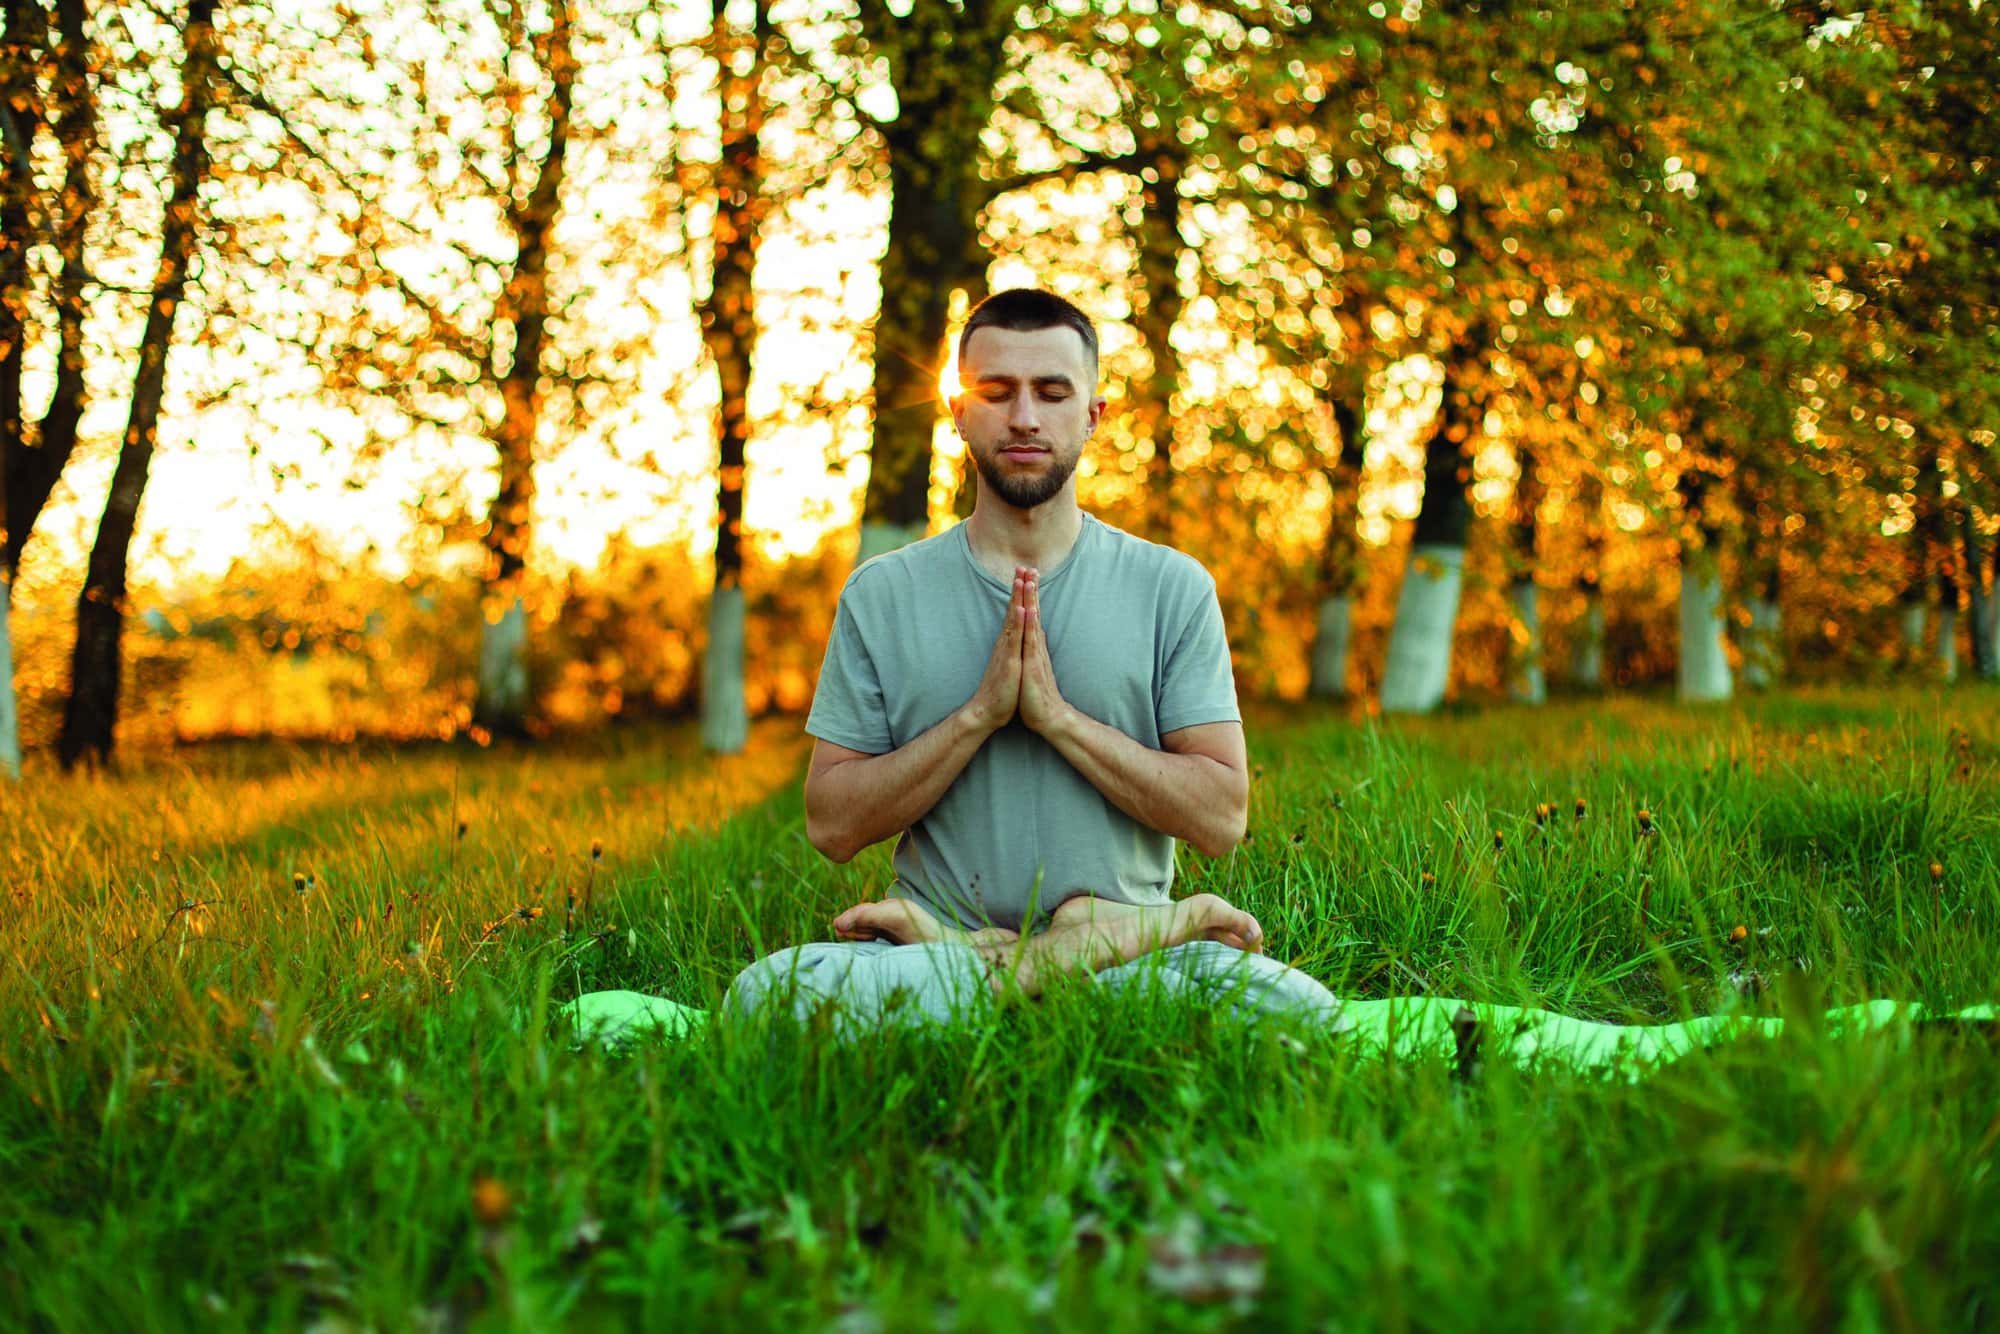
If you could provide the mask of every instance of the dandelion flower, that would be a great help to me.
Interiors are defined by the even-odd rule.
[[[482,1174],[475,1177],[472,1189],[472,1200],[475,1216],[480,1223],[490,1226],[505,1222],[511,1207],[511,1201],[509,1193],[504,1185],[492,1177]]]

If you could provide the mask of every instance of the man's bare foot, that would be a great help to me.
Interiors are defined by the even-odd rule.
[[[1018,932],[995,926],[970,931],[946,926],[914,899],[890,898],[880,901],[857,904],[837,915],[831,922],[836,934],[841,940],[884,940],[896,945],[956,941],[974,946],[1010,943],[1018,939]]]
[[[989,945],[978,950],[997,998],[1017,990],[1025,996],[1037,996],[1057,974],[1093,973],[1131,961],[1153,951],[1201,939],[1216,940],[1250,952],[1262,952],[1262,930],[1255,918],[1212,894],[1201,894],[1167,905],[1137,907],[1085,896],[1066,901],[1052,916],[1049,930],[1010,945]]]
[[[1120,954],[1128,960],[1146,952],[1202,939],[1216,940],[1248,952],[1263,951],[1262,927],[1253,916],[1216,895],[1203,893],[1165,905],[1135,906],[1087,895],[1076,896],[1062,903],[1051,916],[1050,930],[1092,926],[1118,941]],[[1136,952],[1126,955],[1127,946]]]

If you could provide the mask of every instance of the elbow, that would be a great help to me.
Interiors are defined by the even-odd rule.
[[[830,818],[829,804],[824,793],[815,793],[814,784],[809,776],[804,792],[806,836],[809,843],[817,852],[840,865],[851,860],[856,853],[848,844],[843,831]]]
[[[1247,833],[1248,795],[1246,782],[1218,818],[1208,833],[1207,845],[1197,844],[1197,850],[1211,858],[1219,858],[1228,855],[1242,842]]]
[[[1203,831],[1199,837],[1191,837],[1189,841],[1196,851],[1211,859],[1219,859],[1231,853],[1243,839],[1246,831],[1243,817],[1232,817],[1227,823],[1218,823]]]
[[[806,834],[808,841],[815,850],[836,864],[844,864],[852,860],[856,850],[849,846],[841,831],[828,825],[824,818],[816,819],[808,808],[806,824]]]
[[[1211,836],[1211,840],[1207,846],[1197,845],[1197,850],[1212,859],[1218,859],[1228,855],[1240,844],[1246,831],[1242,821],[1237,821],[1225,829]]]

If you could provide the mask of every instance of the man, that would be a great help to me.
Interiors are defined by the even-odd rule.
[[[949,407],[978,474],[976,509],[960,526],[863,563],[844,584],[806,730],[816,738],[805,788],[808,839],[836,863],[896,834],[894,894],[850,907],[832,920],[837,939],[781,951],[746,968],[730,988],[729,1005],[753,1011],[778,987],[792,987],[798,1014],[833,999],[864,1028],[898,1010],[941,1020],[997,995],[1037,995],[1061,973],[1120,987],[1143,977],[1174,989],[1224,987],[1249,1009],[1330,1015],[1338,1004],[1317,982],[1262,955],[1262,927],[1252,915],[1209,893],[1170,901],[1176,838],[1221,857],[1244,835],[1249,769],[1215,582],[1195,559],[1106,525],[1078,508],[1073,471],[1101,417],[1095,328],[1076,306],[1047,292],[1019,288],[993,295],[973,312],[959,340],[959,389]]]

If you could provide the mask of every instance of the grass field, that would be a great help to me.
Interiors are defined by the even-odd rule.
[[[1672,1325],[1936,1330],[2000,1325],[2000,1046],[1976,1025],[1834,1041],[1805,1023],[1684,1059],[1636,1085],[1493,1064],[1467,1081],[1446,1062],[1353,1061],[1338,1042],[1220,1022],[1194,1008],[1075,993],[1004,1013],[994,1026],[838,1047],[812,1028],[724,1027],[622,1056],[570,1051],[551,1010],[580,991],[629,987],[708,1007],[753,956],[829,933],[829,916],[888,883],[888,844],[834,867],[805,843],[799,781],[809,744],[794,719],[760,722],[748,754],[710,763],[692,729],[618,732],[544,751],[224,746],[138,761],[120,779],[60,778],[39,767],[0,804],[0,1325],[72,1329],[688,1327],[901,1328],[1651,1328]],[[1272,953],[1350,997],[1432,993],[1643,1023],[1735,1008],[1797,1016],[1876,996],[1951,1008],[2000,999],[2000,694],[1961,691],[1786,696],[1711,712],[1628,698],[1378,725],[1317,709],[1254,712],[1251,838],[1213,863],[1183,848],[1178,892],[1213,890],[1259,915]]]

